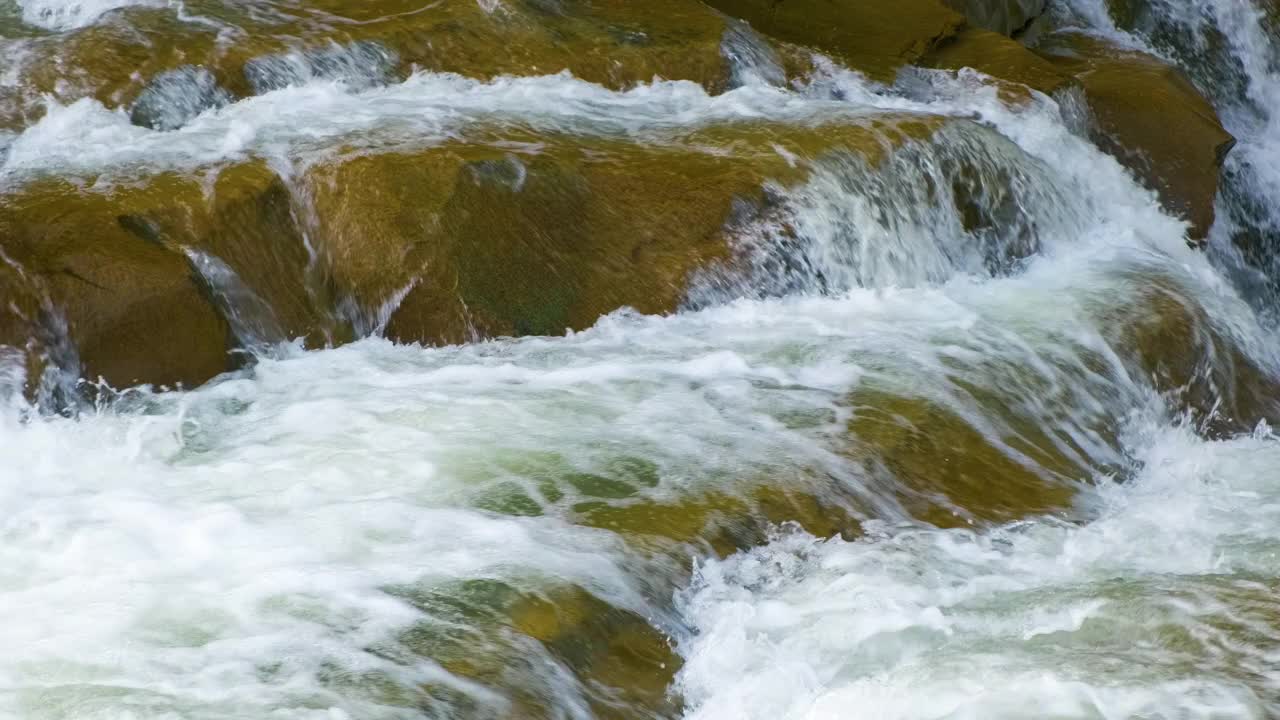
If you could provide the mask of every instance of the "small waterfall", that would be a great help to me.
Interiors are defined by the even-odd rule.
[[[272,309],[263,299],[247,287],[231,267],[214,255],[191,248],[183,248],[193,269],[203,281],[207,291],[229,325],[240,347],[255,354],[268,353],[273,348],[289,340],[276,318]]]
[[[1280,48],[1275,39],[1280,16],[1268,13],[1256,0],[1148,0],[1134,4],[1132,17],[1125,18],[1125,29],[1138,37],[1120,37],[1175,61],[1215,105],[1225,126],[1238,141],[1225,160],[1217,207],[1217,221],[1211,237],[1213,255],[1257,306],[1274,319],[1280,311],[1280,210],[1274,199],[1280,196],[1280,166],[1274,160],[1280,156]],[[1119,32],[1102,0],[1072,0],[1068,5],[1088,23],[1111,34]]]
[[[875,167],[856,154],[838,153],[814,160],[811,178],[796,187],[770,186],[761,205],[742,202],[730,223],[736,246],[736,258],[726,265],[702,273],[693,281],[688,302],[693,308],[738,297],[766,297],[798,293],[838,293],[861,287],[909,287],[941,283],[957,276],[992,277],[1007,274],[1047,244],[1066,243],[1085,229],[1086,208],[1077,204],[1043,164],[994,131],[971,123],[950,123],[928,141],[908,141]]]
[[[776,51],[747,24],[738,20],[730,20],[724,33],[721,43],[721,52],[730,68],[730,77],[729,84],[730,88],[751,85],[782,86],[786,84],[786,74],[781,60]]]
[[[253,59],[244,66],[244,75],[255,93],[261,94],[291,86],[302,85],[313,80],[341,82],[354,89],[361,89],[389,82],[393,77],[397,60],[395,53],[374,42],[357,42],[341,45],[331,41],[327,46],[287,52]]]
[[[9,347],[0,344],[0,372],[5,376],[0,393],[12,399],[30,397],[35,407],[42,412],[75,416],[82,403],[80,390],[83,371],[78,350],[73,340],[64,313],[54,304],[39,278],[29,273],[0,247],[0,288],[6,288],[0,299],[0,332],[13,324],[17,324],[19,337],[26,336],[25,346]]]

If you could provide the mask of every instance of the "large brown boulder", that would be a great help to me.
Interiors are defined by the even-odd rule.
[[[11,302],[24,311],[0,323],[0,344],[25,348],[31,338],[48,347],[45,316],[65,316],[89,377],[101,374],[114,384],[200,382],[238,363],[237,348],[303,337],[312,347],[382,332],[397,341],[441,344],[495,336],[555,334],[585,328],[622,306],[653,315],[743,292],[784,292],[791,282],[818,283],[811,275],[793,276],[791,263],[809,262],[790,212],[832,179],[854,183],[901,182],[904,168],[937,164],[944,177],[924,181],[928,202],[954,207],[965,219],[951,242],[968,243],[995,272],[1035,250],[1036,237],[1017,217],[1016,177],[984,165],[983,152],[946,153],[929,144],[979,142],[991,132],[960,120],[913,114],[830,116],[810,122],[738,121],[642,138],[526,131],[508,127],[473,128],[468,137],[429,146],[355,150],[319,159],[284,178],[260,160],[183,173],[103,180],[89,190],[60,181],[39,181],[7,191],[0,214],[0,245],[14,266],[38,279]],[[839,277],[833,290],[859,279]],[[856,245],[868,238],[836,238]],[[826,180],[808,185],[816,171]]]
[[[832,153],[848,153],[873,166],[904,141],[927,139],[943,120],[917,115],[802,126],[761,122],[708,127],[656,142],[511,131],[430,147],[363,153],[319,163],[288,182],[256,160],[187,175],[167,172],[84,190],[64,181],[39,181],[8,191],[0,205],[0,241],[9,274],[25,273],[32,281],[5,283],[5,305],[20,308],[0,322],[0,344],[25,349],[31,339],[51,345],[50,313],[65,317],[88,377],[104,376],[112,385],[198,383],[235,365],[237,347],[304,337],[311,345],[334,344],[383,330],[395,340],[446,343],[499,335],[555,334],[592,325],[600,316],[627,305],[645,313],[670,313],[684,301],[694,271],[715,265],[731,272],[736,229],[744,214],[765,217],[771,208],[766,183],[795,184],[808,176],[812,161]]]
[[[936,0],[898,0],[891,2],[860,0],[707,0],[708,4],[731,16],[745,20],[761,33],[788,42],[811,47],[831,55],[873,79],[885,82],[891,81],[900,67],[914,62],[942,41],[954,35],[964,24],[965,18]]]
[[[56,355],[59,343],[69,339],[77,351],[85,379],[103,378],[115,387],[126,387],[142,382],[164,385],[195,385],[229,368],[230,331],[182,252],[159,242],[149,241],[128,230],[119,219],[137,211],[162,207],[174,200],[176,179],[161,175],[142,187],[123,187],[105,192],[86,191],[63,181],[47,181],[0,200],[0,245],[11,273],[20,282],[0,284],[0,314],[10,316],[0,323],[0,344],[22,348],[39,355]]]
[[[1132,170],[1144,184],[1156,191],[1167,209],[1190,223],[1189,238],[1202,241],[1212,224],[1222,162],[1236,141],[1221,124],[1214,108],[1176,68],[1150,55],[1116,48],[1102,40],[1074,33],[1056,33],[1043,40],[1036,51],[1064,72],[1075,75],[1084,91],[1095,122],[1094,141]]]

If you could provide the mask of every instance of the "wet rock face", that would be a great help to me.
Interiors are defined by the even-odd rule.
[[[828,53],[876,80],[891,81],[898,68],[915,61],[939,43],[955,34],[964,23],[964,17],[935,0],[904,0],[892,3],[864,2],[857,0],[709,0],[708,4],[728,15],[747,21],[758,31],[768,36]]]
[[[1101,41],[1076,34],[1060,33],[1045,39],[1036,52],[1065,72],[1073,73],[1083,88],[1096,125],[1093,132],[1095,142],[1130,168],[1144,184],[1156,191],[1167,210],[1190,222],[1189,238],[1202,241],[1212,226],[1221,165],[1236,141],[1223,127],[1214,108],[1176,68],[1150,55],[1121,50]]]
[[[105,195],[86,193],[66,182],[49,182],[0,204],[0,234],[9,269],[20,268],[20,282],[0,288],[0,298],[10,317],[0,328],[18,335],[0,338],[0,343],[22,348],[33,338],[38,346],[26,348],[56,363],[70,360],[71,353],[58,350],[61,342],[76,349],[79,374],[91,381],[101,377],[118,389],[143,383],[194,386],[231,367],[229,328],[200,286],[184,256],[171,247],[138,236],[119,220],[127,209],[158,208],[173,200],[171,178],[159,178],[144,189],[122,189]]]
[[[458,342],[479,336],[552,335],[590,326],[602,315],[624,306],[646,313],[669,313],[681,305],[693,271],[730,258],[734,207],[760,197],[768,180],[795,181],[806,172],[792,166],[770,143],[810,157],[838,146],[877,157],[884,152],[878,129],[844,125],[813,130],[771,127],[763,129],[716,128],[677,147],[649,146],[600,139],[542,136],[522,150],[460,143],[414,152],[362,156],[315,170],[308,179],[318,216],[325,219],[315,237],[330,266],[336,294],[361,298],[363,312],[372,313],[399,294],[402,299],[385,318],[387,336],[403,341]],[[733,152],[708,152],[706,147],[733,148]]]
[[[944,0],[945,4],[960,13],[964,14],[971,25],[980,28],[1010,36],[1025,28],[1030,22],[1045,12],[1047,8],[1047,0]]]

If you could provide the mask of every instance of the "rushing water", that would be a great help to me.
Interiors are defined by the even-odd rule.
[[[658,81],[616,92],[563,75],[481,81],[428,71],[385,85],[340,59],[282,55],[262,64],[260,95],[192,111],[170,130],[144,128],[94,99],[58,104],[5,142],[0,179],[7,188],[50,173],[106,185],[160,169],[184,172],[252,156],[294,170],[343,150],[439,142],[496,126],[663,145],[715,124],[762,120],[797,124],[907,112],[955,119],[928,142],[908,143],[881,166],[829,161],[800,185],[776,188],[779,215],[738,229],[738,264],[693,279],[681,312],[659,317],[619,310],[580,333],[425,348],[373,338],[313,352],[279,338],[268,308],[218,257],[187,249],[257,362],[193,390],[104,389],[73,418],[42,414],[25,397],[22,367],[0,364],[0,714],[34,718],[1073,718],[1280,718],[1280,446],[1267,424],[1280,371],[1280,343],[1228,246],[1242,191],[1274,199],[1266,174],[1274,172],[1274,74],[1233,2],[1204,0],[1190,18],[1216,18],[1249,76],[1249,100],[1217,99],[1241,144],[1229,171],[1250,177],[1224,189],[1214,257],[1187,248],[1184,225],[1074,129],[1074,97],[1038,98],[1011,109],[981,77],[911,71],[885,89],[824,61],[806,84],[780,88],[776,61],[735,28],[736,88],[716,96],[689,82]],[[1005,223],[978,233],[923,188],[962,182],[970,170],[1008,190],[982,199]],[[52,31],[91,23],[114,4],[21,3],[22,18]],[[1095,3],[1072,0],[1081,21],[1118,35]],[[990,262],[1021,242],[1015,262]]]

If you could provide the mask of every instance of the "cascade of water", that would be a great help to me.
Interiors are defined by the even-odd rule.
[[[736,87],[717,96],[692,83],[657,80],[619,92],[563,75],[478,80],[429,71],[383,86],[382,56],[277,55],[259,66],[260,94],[149,129],[91,99],[58,106],[13,139],[0,167],[0,190],[17,191],[53,174],[85,180],[86,194],[162,172],[180,176],[246,160],[268,167],[299,236],[304,300],[326,314],[329,347],[306,353],[286,345],[285,316],[214,251],[181,247],[239,344],[260,354],[259,362],[188,391],[128,390],[77,418],[33,419],[13,352],[0,354],[0,618],[0,644],[22,652],[0,658],[0,715],[222,717],[837,718],[870,706],[890,718],[997,718],[1054,717],[1257,718],[1280,714],[1280,632],[1273,580],[1280,572],[1277,441],[1271,434],[1280,345],[1231,282],[1183,240],[1187,229],[1081,132],[1072,99],[1036,95],[1010,107],[987,77],[911,70],[885,88],[818,57],[814,76],[788,87],[760,38],[732,24],[720,42]],[[307,170],[329,160],[483,138],[501,149],[463,167],[458,186],[488,182],[514,201],[535,186],[536,139],[553,135],[636,149],[690,148],[724,128],[806,129],[830,120],[871,125],[887,116],[917,118],[928,131],[867,133],[883,151],[799,154],[774,147],[793,180],[766,180],[760,196],[738,197],[729,221],[734,255],[694,278],[681,311],[663,316],[617,310],[581,332],[430,348],[392,343],[377,337],[421,280],[386,282],[386,297],[356,297],[337,286],[324,207]],[[73,344],[49,341],[49,366],[80,374]],[[0,254],[0,281],[30,283],[26,269]],[[40,323],[70,338],[50,303],[33,301]],[[1195,2],[1225,27],[1229,2]],[[1100,5],[1072,0],[1101,23]],[[505,6],[481,2],[500,22]]]
[[[1252,0],[1194,0],[1190,3],[1155,0],[1139,3],[1126,33],[1116,27],[1103,0],[1072,0],[1067,4],[1091,27],[1109,34],[1120,41],[1157,52],[1178,64],[1215,104],[1225,126],[1238,141],[1227,157],[1218,202],[1217,222],[1211,238],[1213,255],[1236,278],[1239,285],[1271,317],[1280,309],[1280,294],[1275,278],[1280,277],[1280,218],[1274,198],[1280,197],[1280,170],[1274,160],[1280,152],[1280,50],[1273,30],[1280,18],[1267,15],[1262,6]]]

